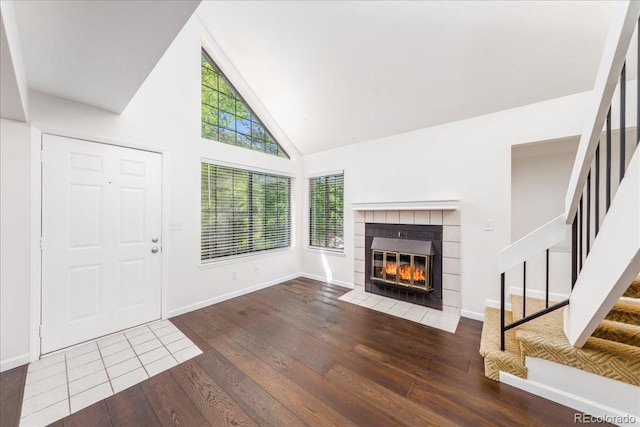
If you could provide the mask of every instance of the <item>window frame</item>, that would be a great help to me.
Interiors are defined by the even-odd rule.
[[[200,205],[201,207],[200,224],[200,251],[199,256],[200,268],[208,268],[214,266],[232,262],[238,258],[257,257],[261,257],[276,252],[292,250],[295,244],[294,229],[294,198],[295,178],[292,174],[281,171],[277,171],[231,163],[202,158],[200,161],[201,193]],[[204,179],[203,166],[205,165],[219,167],[229,169],[233,171],[245,172],[249,174],[249,181],[253,175],[271,176],[278,178],[283,178],[287,180],[287,226],[284,236],[288,241],[288,245],[262,249],[255,249],[235,254],[233,254],[203,258],[204,252],[203,247],[205,243],[204,235],[205,227],[203,227],[204,201]],[[252,212],[254,203],[252,198],[248,203]],[[252,228],[251,223],[247,230],[248,234]],[[268,210],[264,210],[264,216],[268,214]],[[234,240],[238,238],[234,232],[233,237]]]
[[[339,171],[334,171],[319,173],[307,176],[307,181],[308,189],[307,193],[308,197],[308,213],[306,246],[308,250],[324,252],[337,255],[344,255],[345,247],[345,237],[344,218],[345,214],[344,197],[344,170],[337,170]],[[336,247],[316,245],[312,244],[313,234],[313,218],[314,220],[313,209],[313,180],[320,178],[326,178],[335,177],[340,175],[342,178],[342,200],[341,223],[341,227],[342,235],[340,236],[342,240],[342,248]],[[329,184],[329,182],[325,180],[325,189],[324,194],[328,194],[326,188]],[[324,221],[325,227],[329,220],[330,219],[325,216]],[[325,206],[325,212],[328,210]]]

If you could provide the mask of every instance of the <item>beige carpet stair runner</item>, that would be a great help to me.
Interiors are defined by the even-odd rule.
[[[640,278],[634,281],[596,330],[593,335],[581,349],[571,346],[563,332],[563,309],[560,309],[508,331],[505,338],[505,352],[500,351],[500,309],[486,308],[480,348],[480,353],[485,359],[485,375],[489,378],[499,381],[499,371],[504,371],[523,378],[527,378],[527,369],[524,362],[526,356],[541,358],[580,369],[613,379],[640,386]],[[512,311],[506,312],[506,324],[522,318],[522,296],[511,295]],[[533,298],[527,298],[526,311],[531,314],[544,308],[544,301]]]

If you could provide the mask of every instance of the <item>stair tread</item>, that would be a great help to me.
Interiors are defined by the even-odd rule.
[[[592,335],[594,337],[614,341],[633,346],[640,347],[640,325],[636,325],[604,319],[596,329]]]
[[[519,329],[536,330],[548,330],[558,325],[559,323],[561,331],[563,328],[562,320],[563,316],[563,309],[558,309],[537,319],[528,322],[520,326]],[[531,297],[526,297],[526,311],[527,315],[530,315],[546,308],[545,300]],[[522,305],[523,301],[523,297],[519,295],[512,295],[510,297],[514,320],[519,320],[523,318],[523,309]],[[549,307],[558,302],[556,301],[549,301]]]
[[[621,297],[610,311],[605,318],[608,320],[613,320],[618,322],[631,324],[640,326],[640,298],[635,298]]]
[[[640,276],[635,279],[634,279],[629,287],[622,296],[626,297],[635,298],[640,298]]]
[[[482,329],[481,352],[485,359],[485,374],[492,379],[499,380],[499,371],[504,371],[526,378],[527,370],[524,361],[526,356],[541,358],[634,385],[640,386],[640,347],[592,336],[582,348],[573,347],[564,334],[562,310],[558,310],[522,325],[506,333],[506,352],[499,352],[500,313],[498,309],[486,308],[485,313],[485,324]],[[512,296],[512,308],[515,312],[506,312],[505,317],[507,324],[511,323],[511,318],[516,318],[517,306],[522,307],[522,296]],[[544,301],[533,298],[527,298],[527,312],[533,312],[544,307]],[[624,297],[616,307],[635,307],[640,301],[629,301]],[[635,330],[635,325],[624,325],[620,327],[627,330]],[[608,321],[603,324],[615,327],[617,322]],[[512,336],[510,332],[516,332]]]
[[[510,330],[505,333],[505,351],[501,351],[500,346],[500,310],[488,307],[486,307],[480,347],[480,354],[484,357],[485,363],[485,375],[489,378],[499,381],[499,371],[508,372],[523,378],[527,377],[527,370],[524,365],[522,356],[520,352],[520,347],[515,337],[515,330]],[[512,312],[506,310],[505,315],[505,322],[508,324],[513,321]]]

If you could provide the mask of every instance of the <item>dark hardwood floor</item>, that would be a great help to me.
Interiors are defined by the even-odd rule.
[[[337,300],[345,289],[306,279],[297,279],[170,319],[203,350],[203,354],[55,423],[59,426],[150,426],[255,425],[292,426],[296,425],[379,426],[393,425],[550,426],[574,424],[574,410],[485,378],[483,374],[483,362],[478,352],[482,323],[462,318],[455,335]],[[20,368],[2,374],[2,427],[17,424],[25,369]]]

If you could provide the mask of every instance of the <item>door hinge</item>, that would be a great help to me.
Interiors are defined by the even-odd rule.
[[[41,238],[40,241],[40,250],[42,251],[44,248],[43,238]]]
[[[40,162],[43,163],[44,163],[44,151],[41,151],[40,154]]]
[[[39,337],[42,338],[43,336],[43,326],[41,325],[39,325]]]

